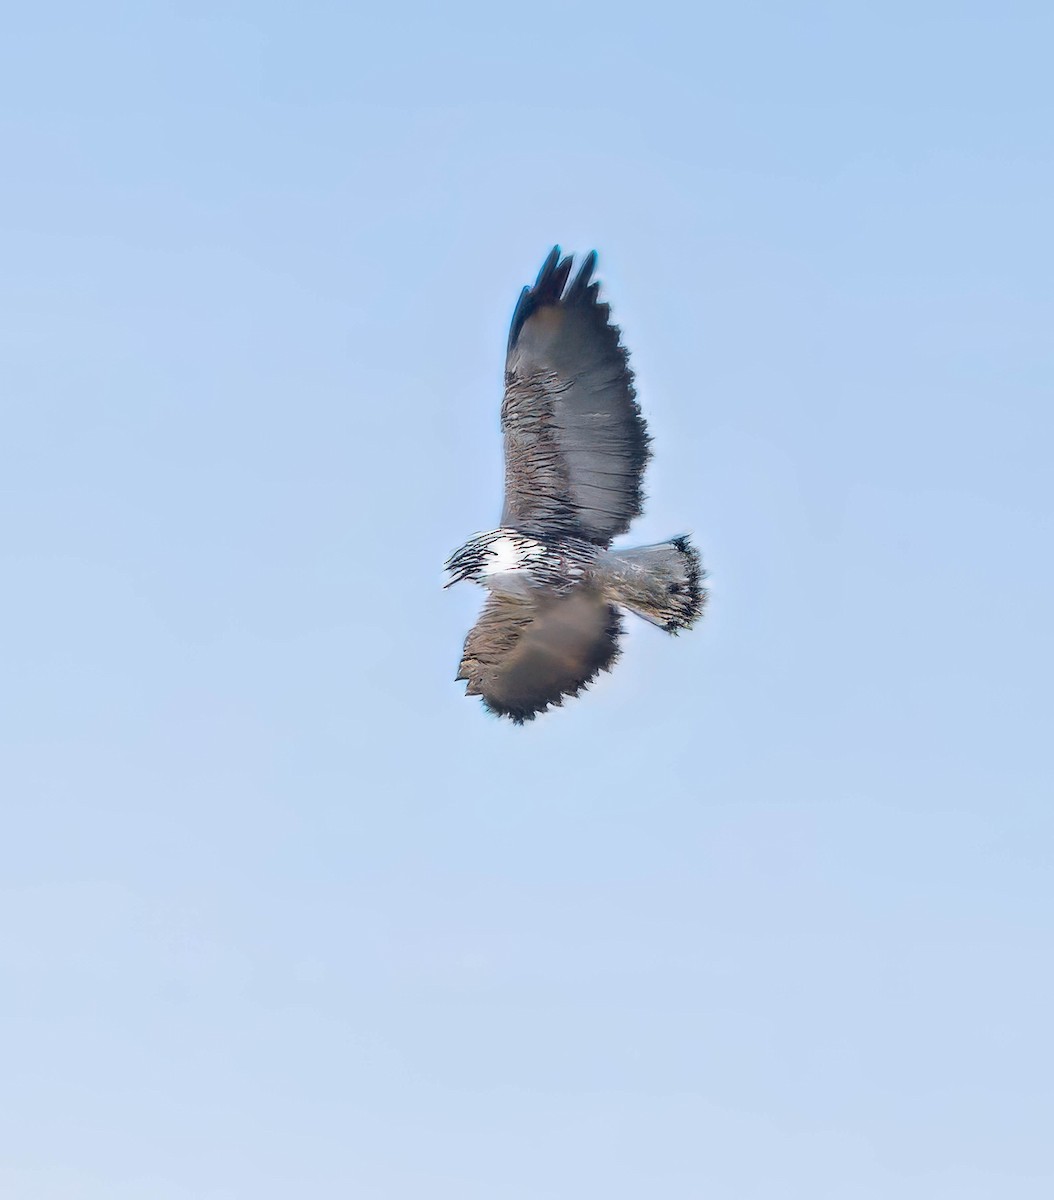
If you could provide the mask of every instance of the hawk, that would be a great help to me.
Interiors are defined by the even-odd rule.
[[[572,280],[572,261],[556,246],[547,257],[533,287],[525,287],[514,310],[508,342],[501,418],[505,460],[505,500],[499,528],[474,536],[445,564],[452,584],[469,578],[491,592],[477,622],[468,635],[456,680],[467,682],[466,694],[480,696],[486,708],[519,724],[576,694],[616,660],[621,629],[620,610],[626,609],[671,633],[692,626],[706,603],[699,556],[685,536],[637,549],[610,550],[610,544],[642,512],[642,476],[649,453],[649,438],[636,398],[626,349],[593,280],[597,253],[588,253]]]

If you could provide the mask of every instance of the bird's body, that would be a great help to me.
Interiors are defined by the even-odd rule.
[[[569,287],[571,260],[554,247],[533,288],[525,288],[512,318],[501,421],[505,437],[506,495],[500,528],[472,537],[447,563],[451,583],[470,578],[492,593],[468,639],[458,675],[490,710],[521,722],[576,693],[617,658],[622,607],[673,633],[693,624],[705,602],[698,556],[685,537],[639,549],[615,551],[609,545],[642,509],[641,480],[648,453],[647,431],[636,402],[625,349],[591,278],[596,256],[591,253]]]

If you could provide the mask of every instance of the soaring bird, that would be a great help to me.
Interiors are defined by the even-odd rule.
[[[554,246],[532,287],[524,287],[513,314],[507,350],[501,419],[505,459],[505,498],[499,528],[473,537],[445,563],[452,584],[469,578],[491,592],[479,618],[467,637],[457,677],[492,712],[521,723],[576,694],[617,659],[623,608],[672,633],[691,626],[701,613],[706,599],[698,554],[685,535],[643,548],[612,550],[610,545],[642,511],[642,476],[649,453],[649,439],[636,397],[627,351],[593,280],[597,252],[588,253],[570,284],[572,261]]]

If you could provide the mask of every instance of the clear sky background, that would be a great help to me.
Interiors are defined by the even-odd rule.
[[[0,1194],[13,1200],[771,1200],[1048,1200],[1054,1193],[1052,650],[1052,9],[1045,3],[442,4],[128,3],[12,6],[0,40],[0,637]],[[577,253],[595,247],[655,441],[647,507],[631,542],[693,531],[711,573],[712,603],[701,627],[676,639],[633,621],[619,667],[581,699],[521,729],[488,717],[452,680],[479,589],[440,590],[445,555],[500,512],[499,404],[506,328],[515,299],[555,241]]]

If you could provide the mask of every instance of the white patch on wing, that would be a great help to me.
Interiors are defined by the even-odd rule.
[[[482,569],[482,575],[487,576],[504,573],[515,569],[522,563],[522,558],[515,543],[508,536],[503,536],[496,539],[490,546],[490,550]]]
[[[509,573],[521,569],[531,561],[544,554],[544,547],[533,543],[515,540],[504,535],[495,539],[490,546],[490,552],[482,568],[482,576],[487,577]]]

